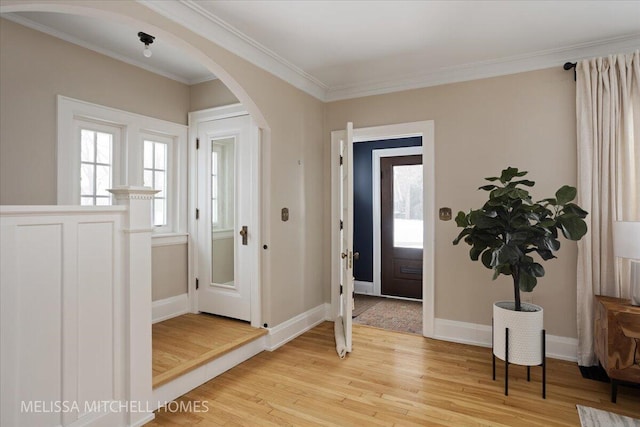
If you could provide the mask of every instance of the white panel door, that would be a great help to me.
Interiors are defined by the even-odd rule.
[[[341,283],[340,308],[344,326],[346,350],[348,352],[352,352],[352,320],[354,281],[353,265],[355,260],[353,250],[353,124],[349,122],[346,129],[346,137],[341,142],[341,154],[342,158],[341,167],[341,222],[342,226],[341,235],[341,247],[340,256],[342,260],[341,279]]]
[[[198,237],[197,241],[198,259],[198,310],[200,311],[247,321],[251,321],[251,255],[257,242],[251,228],[251,156],[256,154],[251,152],[251,120],[249,115],[202,122],[198,126],[199,147],[198,152]]]

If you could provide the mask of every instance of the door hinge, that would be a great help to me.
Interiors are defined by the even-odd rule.
[[[340,220],[340,230],[343,230],[344,225],[343,220]]]
[[[343,285],[340,285],[340,295],[344,294],[343,293]]]
[[[197,277],[195,280],[195,285],[197,291],[199,288],[199,280]]]
[[[338,164],[343,165],[343,156],[340,156],[340,163]]]
[[[195,217],[197,221],[199,218],[199,210],[200,209],[196,208]]]
[[[199,138],[196,138],[196,150],[198,150],[200,145],[200,141]]]

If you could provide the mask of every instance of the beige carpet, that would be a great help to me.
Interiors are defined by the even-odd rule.
[[[357,314],[353,319],[353,323],[376,327],[388,330],[418,334],[422,335],[422,302],[391,299],[382,297],[375,297],[364,295],[356,295],[354,315]]]

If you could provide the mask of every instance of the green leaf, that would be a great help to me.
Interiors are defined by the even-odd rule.
[[[506,183],[510,181],[515,177],[521,175],[518,175],[519,172],[517,168],[509,167],[508,168],[503,170],[500,177],[500,181],[503,183]]]
[[[581,239],[587,232],[587,226],[585,222],[581,218],[573,216],[559,216],[558,220],[561,229],[565,238],[576,241]]]
[[[488,191],[492,190],[496,188],[497,188],[497,186],[492,184],[488,185],[485,185],[478,188],[484,190]]]
[[[573,203],[569,203],[564,206],[563,211],[564,212],[573,214],[579,217],[580,218],[585,218],[588,214],[588,212],[584,210],[575,204]]]
[[[537,279],[529,274],[523,271],[520,272],[519,283],[519,289],[524,292],[530,292],[534,289],[537,284]]]
[[[504,244],[494,251],[492,255],[491,266],[495,268],[495,267],[506,264],[513,264],[517,262],[521,254],[517,247],[514,247]]]
[[[548,203],[554,205],[558,204],[557,203],[557,200],[554,198],[546,198],[541,200],[537,203]]]
[[[522,269],[528,274],[535,277],[542,277],[545,275],[545,271],[543,266],[541,264],[533,262],[529,262],[531,263],[524,264],[522,265]]]
[[[456,223],[458,227],[467,227],[469,224],[467,216],[463,211],[459,211],[455,219]]]
[[[511,183],[511,184],[516,185],[520,184],[525,186],[532,187],[535,185],[535,182],[530,180],[519,180]]]
[[[483,178],[486,180],[492,182],[496,181],[500,179],[499,177],[486,177],[488,178]]]
[[[564,205],[573,200],[577,196],[577,191],[575,187],[564,185],[557,191],[555,195],[557,200],[557,204]]]
[[[473,245],[471,249],[470,250],[470,258],[475,261],[477,261],[482,253],[487,247],[487,245],[483,244],[479,242],[479,243]]]
[[[462,238],[472,233],[472,229],[468,228],[464,228],[459,234],[453,241],[453,244],[456,245],[459,243]]]
[[[559,250],[560,246],[560,242],[556,239],[550,236],[545,236],[545,237],[541,239],[538,245],[542,249],[546,249],[551,251],[555,251]]]
[[[492,268],[491,263],[493,250],[491,249],[486,249],[482,254],[481,259],[482,263],[485,267],[490,269]]]
[[[545,249],[536,249],[536,251],[543,260],[547,260],[551,259],[556,258],[556,257],[551,250]]]
[[[485,229],[492,228],[499,225],[498,221],[480,210],[475,210],[470,213],[469,218],[469,222],[475,226],[480,229]]]

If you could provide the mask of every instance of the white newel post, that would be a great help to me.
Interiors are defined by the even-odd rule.
[[[126,395],[131,405],[140,405],[129,412],[128,426],[138,426],[151,419],[153,413],[143,410],[152,407],[152,312],[151,277],[152,272],[151,255],[151,211],[153,196],[159,191],[146,187],[123,186],[109,190],[114,196],[118,205],[126,206],[128,211],[123,222],[122,234],[123,246],[123,274],[125,294],[125,340],[128,356],[125,370],[127,379],[125,383]]]

